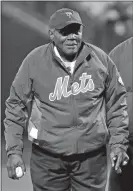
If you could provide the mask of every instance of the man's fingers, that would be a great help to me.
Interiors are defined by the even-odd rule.
[[[113,153],[113,150],[110,154],[111,162],[113,168],[114,166],[116,173],[120,174],[122,171],[121,166],[123,166],[127,165],[127,164],[129,160],[129,158],[126,152],[125,152],[119,148],[116,148]]]
[[[116,155],[115,157],[111,158],[112,163],[112,167],[115,167],[115,170],[117,174],[120,174],[122,171],[120,167],[121,160],[119,156],[118,159]]]
[[[117,174],[121,174],[122,172],[121,168],[119,167],[116,172]]]
[[[12,178],[12,171],[10,170],[6,171],[8,172],[8,177],[11,178]]]
[[[125,152],[124,161],[122,163],[123,166],[126,166],[129,160],[129,158],[127,154]]]
[[[13,154],[15,155],[9,155],[7,165],[7,169],[9,178],[15,179],[19,179],[20,178],[25,174],[26,170],[26,168],[21,156],[17,155]]]
[[[127,165],[128,161],[123,161],[122,165],[125,166]]]
[[[12,167],[13,168],[9,167],[11,168],[7,168],[8,173],[8,177],[12,179],[17,179],[15,171],[16,170]]]
[[[23,173],[24,175],[26,171],[26,168],[24,164],[19,165],[21,166]]]
[[[122,154],[120,153],[117,158],[116,164],[115,167],[116,172],[120,167],[122,160]]]
[[[110,156],[112,168],[113,167],[115,166],[116,157],[113,152],[112,154],[111,152]]]
[[[113,161],[116,161],[117,157],[115,157],[117,156],[113,157]]]

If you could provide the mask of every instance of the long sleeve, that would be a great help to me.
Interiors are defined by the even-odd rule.
[[[12,154],[18,154],[22,155],[23,149],[23,136],[24,130],[26,127],[28,119],[28,112],[30,111],[32,100],[32,81],[30,78],[29,66],[29,62],[31,62],[31,60],[30,56],[27,56],[24,60],[18,72],[15,77],[10,89],[10,94],[7,100],[6,101],[6,108],[5,112],[6,118],[4,119],[5,131],[6,149],[7,155]]]
[[[132,118],[133,110],[133,99],[132,101],[133,95],[133,82],[132,78],[133,72],[133,58],[132,54],[133,50],[133,37],[130,37],[130,38],[117,45],[109,54],[110,58],[113,60],[117,67],[121,75],[124,82],[125,86],[127,90],[127,102],[128,106],[129,124],[128,128],[129,130],[129,142],[130,140],[133,144],[133,116]]]
[[[110,137],[109,144],[111,148],[114,147],[120,147],[126,150],[128,146],[128,134],[129,136],[128,127],[129,120],[128,118],[127,107],[126,94],[126,90],[124,84],[120,75],[114,63],[109,56],[108,58],[107,56],[108,70],[108,76],[106,80],[106,93],[105,91],[106,97],[106,105],[107,119],[107,123],[110,135]]]

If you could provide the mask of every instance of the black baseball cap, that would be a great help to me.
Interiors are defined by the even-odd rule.
[[[75,11],[74,11],[71,9],[65,8],[63,8],[58,10],[50,17],[49,26],[50,28],[61,29],[65,27],[70,24],[75,24],[73,23],[79,24],[84,26],[80,17],[79,13]]]

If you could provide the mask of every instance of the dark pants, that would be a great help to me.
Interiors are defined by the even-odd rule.
[[[31,177],[33,185],[33,190],[36,191],[71,191],[69,190],[76,191],[104,191],[105,189],[107,175],[106,168],[107,170],[106,148],[102,148],[96,151],[87,154],[83,154],[67,156],[62,156],[54,154],[52,154],[37,146],[37,145],[33,144],[32,147],[31,166],[30,164],[31,170]]]

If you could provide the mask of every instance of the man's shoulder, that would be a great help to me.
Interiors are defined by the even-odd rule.
[[[90,43],[86,43],[86,45],[90,47],[92,50],[93,51],[97,54],[103,55],[107,54],[103,51],[105,50],[103,50],[99,47],[95,45]]]
[[[25,64],[32,65],[36,65],[37,62],[38,64],[40,60],[44,58],[46,52],[49,47],[50,43],[48,44],[42,45],[35,48],[27,54],[23,61],[24,66]]]
[[[118,55],[122,55],[124,53],[122,52],[128,51],[126,52],[131,51],[133,51],[130,49],[133,49],[132,46],[133,48],[133,37],[130,38],[120,43],[114,48],[110,51],[109,55],[113,60],[114,58],[114,57],[116,54],[118,58]]]
[[[103,50],[99,47],[90,43],[86,43],[86,45],[90,47],[91,51],[92,51],[91,54],[93,57],[97,57],[102,63],[106,68],[107,66],[107,61],[108,57],[107,59],[108,56],[104,50]]]
[[[49,42],[48,44],[42,45],[35,48],[26,56],[30,57],[35,56],[39,55],[39,56],[45,53],[45,52],[48,48],[50,44]]]

